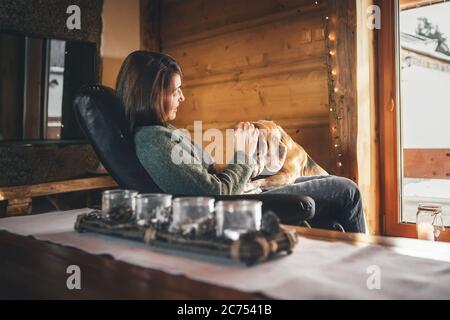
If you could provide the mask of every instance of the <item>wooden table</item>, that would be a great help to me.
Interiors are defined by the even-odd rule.
[[[0,299],[225,299],[258,299],[263,297],[257,294],[249,294],[188,279],[183,276],[174,276],[161,272],[136,266],[116,260],[109,256],[93,255],[77,249],[36,240],[32,238],[12,234],[4,231],[0,231]],[[82,274],[81,290],[69,290],[66,284],[67,278],[71,275],[66,272],[69,265],[76,265],[80,267]]]
[[[163,272],[140,267],[116,260],[109,256],[101,255],[93,255],[80,250],[9,233],[0,230],[0,298],[65,299],[226,299],[265,299],[261,294],[251,294],[189,279],[183,276],[174,276]],[[300,228],[295,229],[304,237],[329,241],[342,241],[354,243],[358,245],[373,244],[388,246],[417,253],[417,257],[435,258],[439,260],[450,262],[450,243],[432,243],[412,239],[383,237],[340,233],[329,231]],[[78,265],[81,270],[81,290],[68,290],[66,283],[69,276],[66,269],[71,265]]]

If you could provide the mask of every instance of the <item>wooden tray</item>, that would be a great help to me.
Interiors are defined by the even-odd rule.
[[[268,260],[275,256],[282,254],[290,254],[297,243],[297,238],[295,232],[280,227],[278,222],[271,225],[267,231],[250,232],[241,236],[239,240],[234,241],[224,238],[219,238],[212,234],[193,237],[184,235],[171,233],[167,231],[167,227],[151,224],[147,226],[141,226],[134,223],[134,221],[128,222],[123,222],[111,221],[100,211],[95,210],[88,213],[82,214],[78,216],[75,224],[75,229],[79,232],[91,232],[123,238],[145,243],[151,246],[169,249],[175,249],[214,256],[227,258],[242,262],[250,265]],[[272,213],[265,213],[272,215],[272,220],[277,217]]]

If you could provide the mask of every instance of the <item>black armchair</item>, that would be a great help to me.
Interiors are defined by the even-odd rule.
[[[159,193],[163,192],[156,184],[141,164],[135,153],[133,137],[126,136],[126,124],[123,109],[113,89],[98,85],[83,87],[78,93],[74,101],[75,113],[79,124],[102,164],[122,189],[136,190],[142,193]],[[276,212],[283,224],[299,225],[313,217],[315,209],[315,203],[310,197],[294,194],[261,194],[255,195],[220,196],[214,197],[218,200],[255,199],[263,202],[263,211],[270,210]]]

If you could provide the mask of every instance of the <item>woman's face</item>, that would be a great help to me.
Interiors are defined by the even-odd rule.
[[[180,104],[182,102],[185,100],[181,87],[181,78],[179,74],[175,74],[172,78],[170,87],[168,95],[166,101],[166,110],[165,110],[167,117],[166,121],[171,121],[175,120],[177,111]]]

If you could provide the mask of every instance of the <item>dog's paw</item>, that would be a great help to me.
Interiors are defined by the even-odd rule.
[[[244,188],[244,192],[247,193],[252,192],[259,189],[260,186],[257,183],[253,182],[250,182],[246,183],[246,184]]]

